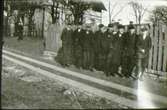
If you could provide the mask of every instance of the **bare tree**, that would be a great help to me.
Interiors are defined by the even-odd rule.
[[[109,14],[109,23],[111,23],[123,10],[127,5],[126,4],[122,4],[122,5],[117,2],[111,4],[110,0],[109,1],[109,12],[108,10]]]
[[[53,23],[57,22],[58,16],[58,9],[60,4],[60,0],[52,0],[51,12],[52,20],[53,20],[52,23],[55,24]]]
[[[83,17],[84,13],[86,10],[91,8],[89,3],[85,2],[82,0],[62,0],[62,2],[65,8],[69,9],[72,13],[72,14],[74,17],[74,24],[82,24],[83,22]]]
[[[136,22],[136,23],[140,25],[144,15],[147,10],[146,6],[145,8],[141,3],[135,1],[131,1],[130,3],[129,1],[129,5],[132,7],[134,15]]]
[[[167,25],[167,6],[158,6],[154,8],[151,13],[150,18],[150,22],[151,20],[154,24],[158,24],[158,22],[162,22]]]

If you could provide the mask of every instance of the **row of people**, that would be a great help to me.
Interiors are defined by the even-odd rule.
[[[148,58],[149,50],[151,47],[151,39],[148,33],[148,32],[147,28],[143,28],[141,34],[137,35],[135,29],[136,28],[132,25],[128,25],[128,30],[129,31],[125,32],[125,27],[122,25],[113,24],[109,24],[107,28],[106,29],[104,25],[100,24],[97,29],[98,30],[93,30],[91,27],[87,25],[83,26],[71,26],[69,25],[63,30],[61,38],[62,40],[62,48],[59,50],[57,58],[60,63],[65,66],[72,65],[74,65],[79,68],[87,69],[92,70],[94,69],[102,71],[108,76],[113,75],[113,76],[117,74],[118,75],[122,77],[136,77],[140,74],[138,72],[143,73],[148,61],[147,62]],[[131,73],[135,71],[135,76]],[[118,31],[115,30],[115,27],[118,28]]]

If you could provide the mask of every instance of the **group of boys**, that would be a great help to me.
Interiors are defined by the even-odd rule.
[[[62,33],[61,37],[62,43],[62,47],[59,51],[58,56],[58,60],[61,64],[65,66],[74,65],[78,68],[80,68],[87,69],[92,71],[96,69],[96,70],[103,71],[108,76],[112,75],[113,76],[128,77],[132,77],[132,72],[134,68],[137,63],[136,54],[137,48],[141,46],[136,44],[138,44],[137,41],[139,35],[136,34],[135,26],[131,24],[128,26],[128,30],[129,31],[125,32],[125,28],[123,25],[116,23],[112,23],[114,24],[109,24],[107,28],[102,24],[98,25],[97,29],[92,29],[92,27],[88,25],[78,26],[72,26],[70,25],[66,26]]]

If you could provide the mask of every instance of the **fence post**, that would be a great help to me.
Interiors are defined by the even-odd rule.
[[[158,48],[159,46],[158,55],[158,69],[157,67],[158,71],[161,71],[161,67],[163,66],[162,63],[162,36],[163,38],[162,33],[162,25],[159,25],[159,39]]]
[[[167,26],[164,26],[164,31],[165,37],[164,44],[165,42],[164,47],[164,56],[163,67],[163,71],[166,71],[167,73]]]
[[[153,27],[155,28],[154,31],[154,37],[153,41],[154,45],[154,50],[153,63],[153,70],[156,70],[157,64],[157,44],[158,38],[157,40],[158,35],[158,31],[156,30],[158,30],[157,26]]]
[[[154,30],[153,29],[153,25],[151,25],[150,30],[150,34],[152,45],[152,46],[149,53],[149,57],[148,70],[151,70],[152,69],[152,65],[153,61],[152,63],[153,51],[153,34]]]

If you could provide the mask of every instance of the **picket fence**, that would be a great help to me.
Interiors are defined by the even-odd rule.
[[[149,61],[148,70],[150,70],[150,72],[153,72],[164,75],[164,72],[166,75],[167,69],[167,26],[165,25],[160,24],[156,26],[153,26],[155,25],[150,26],[150,32],[152,40],[152,44],[153,44],[151,49],[150,52]]]

